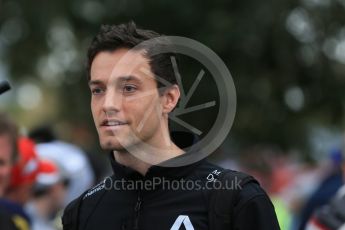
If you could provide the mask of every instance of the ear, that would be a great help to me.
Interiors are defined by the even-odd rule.
[[[171,112],[176,106],[180,97],[180,92],[179,87],[175,84],[165,89],[162,93],[162,112],[163,114],[167,114]]]

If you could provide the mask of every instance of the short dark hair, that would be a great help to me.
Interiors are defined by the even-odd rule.
[[[44,143],[51,142],[57,139],[54,131],[52,126],[49,124],[45,124],[38,126],[30,131],[28,135],[30,139],[34,140],[36,144],[37,143]]]
[[[157,76],[171,84],[176,84],[177,82],[174,69],[172,62],[171,57],[177,59],[177,55],[172,52],[159,52],[161,48],[163,51],[167,46],[171,45],[167,39],[159,39],[158,43],[153,43],[143,44],[142,42],[152,39],[160,38],[162,35],[150,30],[139,29],[133,21],[128,22],[130,23],[115,25],[102,25],[98,33],[92,41],[87,54],[87,72],[88,80],[90,80],[90,73],[92,62],[97,54],[104,51],[114,51],[120,48],[126,48],[130,49],[135,47],[140,44],[139,48],[145,51],[144,55],[149,61],[151,72],[155,75],[158,87],[167,86],[157,79]]]
[[[17,125],[4,113],[0,113],[0,136],[4,136],[7,135],[10,139],[12,146],[12,150],[13,150],[12,154],[12,158],[13,162],[17,159],[18,153],[17,148],[18,130]]]

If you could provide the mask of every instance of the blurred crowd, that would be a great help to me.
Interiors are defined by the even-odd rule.
[[[79,147],[75,144],[65,142],[56,137],[51,127],[47,126],[38,127],[32,130],[25,136],[18,134],[18,127],[6,114],[0,113],[0,230],[55,230],[62,229],[61,222],[62,211],[68,203],[100,180],[92,159]],[[328,158],[316,163],[307,163],[295,158],[293,154],[286,154],[274,145],[255,145],[240,152],[239,158],[228,167],[246,172],[256,177],[268,193],[273,201],[282,230],[321,230],[340,229],[345,223],[345,188],[344,184],[345,170],[345,164],[344,155],[341,149],[336,149],[330,152]]]
[[[293,154],[286,154],[281,149],[274,145],[255,145],[244,149],[239,155],[238,161],[232,163],[231,167],[241,171],[247,172],[257,178],[261,185],[267,192],[273,202],[280,226],[282,230],[332,230],[345,229],[345,156],[340,149],[334,149],[328,153],[327,157],[316,162],[310,161],[304,161],[299,157]]]
[[[95,174],[89,159],[83,150],[77,146],[57,139],[50,127],[45,126],[32,130],[27,137],[18,134],[18,129],[15,123],[8,117],[4,114],[0,114],[0,230],[14,229],[21,230],[47,230],[62,229],[61,218],[63,208],[71,201],[76,198],[83,192],[95,184]]]

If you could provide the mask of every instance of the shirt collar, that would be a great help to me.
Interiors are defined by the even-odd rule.
[[[192,171],[193,171],[195,167],[199,165],[203,160],[198,161],[194,163],[188,165],[176,167],[165,167],[157,165],[154,165],[149,168],[145,176],[142,175],[138,172],[133,169],[123,165],[117,162],[114,157],[112,150],[109,155],[110,155],[110,161],[114,174],[119,177],[127,179],[148,179],[154,177],[164,177],[168,179],[173,179],[182,178],[187,175]],[[181,148],[185,148],[194,144],[198,141],[198,138],[194,135],[190,133],[182,132],[172,132],[171,135],[172,139],[177,146]],[[180,156],[174,158],[168,160],[170,161],[177,160],[187,152]]]

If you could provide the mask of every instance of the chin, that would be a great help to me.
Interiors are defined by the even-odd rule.
[[[124,150],[124,148],[121,144],[116,141],[112,140],[104,140],[102,141],[101,139],[100,143],[102,144],[100,144],[102,149],[107,150],[111,150],[120,151]]]

